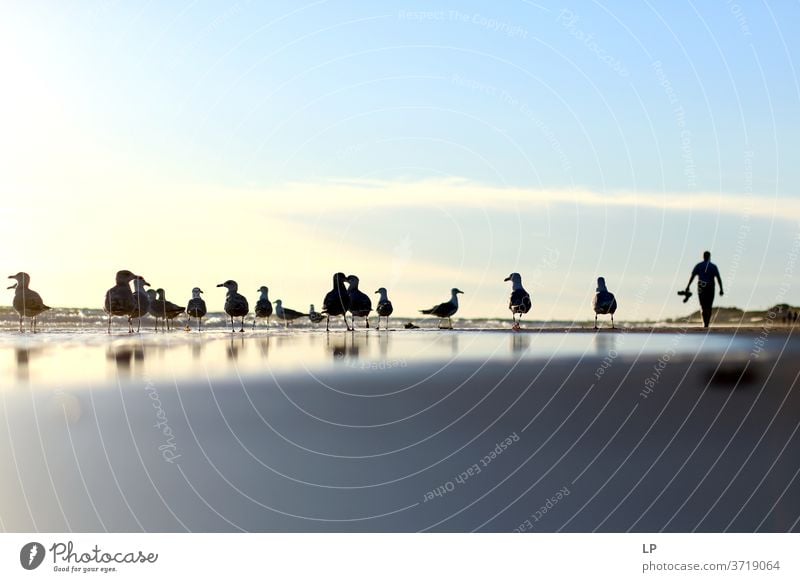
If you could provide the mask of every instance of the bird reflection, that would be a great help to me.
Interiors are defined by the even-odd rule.
[[[606,356],[612,351],[616,349],[617,339],[617,334],[598,334],[594,336],[594,342],[597,354],[601,356]]]
[[[202,354],[205,344],[201,341],[197,341],[192,343],[191,349],[192,359],[195,360],[201,360]]]
[[[144,361],[144,351],[143,347],[136,345],[127,345],[123,346],[110,346],[107,351],[106,356],[107,360],[115,362],[117,373],[126,376],[130,376],[133,361],[137,363],[137,369],[141,367]]]
[[[353,361],[358,360],[360,353],[361,344],[365,341],[362,337],[354,337],[349,335],[335,336],[332,338],[328,335],[326,342],[327,349],[330,351],[335,361]]]
[[[269,354],[270,344],[270,336],[258,340],[258,346],[259,350],[258,351],[262,359],[267,359]]]
[[[511,350],[512,354],[521,354],[525,352],[529,349],[531,342],[531,334],[527,333],[517,333],[510,336]]]
[[[25,347],[18,347],[16,350],[16,362],[17,380],[25,382],[29,381],[29,369],[30,349]]]
[[[228,359],[232,361],[237,361],[239,357],[240,351],[244,346],[244,337],[240,337],[236,339],[233,337],[231,337],[228,349]]]

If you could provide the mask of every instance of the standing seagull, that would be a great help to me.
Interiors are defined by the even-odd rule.
[[[299,312],[295,310],[282,307],[282,300],[279,299],[275,301],[275,313],[277,318],[284,321],[285,325],[288,326],[292,320],[308,317],[308,314]]]
[[[333,275],[333,289],[325,295],[323,303],[323,309],[322,313],[329,315],[326,324],[326,331],[329,331],[330,316],[343,316],[348,331],[350,331],[350,327],[345,313],[350,309],[350,297],[347,289],[344,284],[346,278],[344,274],[340,272]]]
[[[440,318],[439,327],[441,329],[442,320],[446,318],[449,323],[449,329],[452,329],[452,324],[451,317],[458,311],[458,294],[462,294],[465,293],[457,288],[453,288],[451,291],[451,297],[449,301],[440,304],[426,310],[421,310],[421,313],[427,315],[433,315]]]
[[[129,328],[129,333],[133,332],[132,324],[130,320],[130,315],[134,308],[134,299],[133,294],[130,288],[130,282],[139,277],[127,269],[116,272],[116,284],[106,292],[104,306],[104,310],[108,315],[108,333],[111,333],[111,324],[112,316],[124,316],[128,318]]]
[[[593,299],[593,308],[595,312],[595,322],[594,329],[598,329],[597,322],[597,314],[611,314],[612,330],[614,327],[614,314],[617,308],[617,303],[614,294],[608,291],[604,277],[598,277],[596,293]]]
[[[235,332],[234,325],[234,317],[241,317],[241,325],[240,332],[244,332],[244,318],[249,312],[249,305],[245,297],[238,293],[238,284],[232,280],[228,280],[223,283],[217,285],[217,287],[225,287],[227,291],[224,307],[225,312],[231,317],[232,332]]]
[[[158,332],[158,327],[159,321],[163,315],[163,311],[158,308],[157,301],[158,303],[157,291],[154,289],[148,289],[146,293],[148,297],[149,301],[149,306],[148,310],[150,314],[154,317],[155,321],[155,331]],[[166,322],[164,322],[164,327],[166,326]]]
[[[269,289],[265,286],[261,286],[258,290],[260,292],[260,296],[255,306],[255,316],[253,325],[253,329],[255,329],[257,318],[267,318],[267,327],[269,327],[270,318],[273,313],[273,306],[268,297],[268,293]]]
[[[150,303],[150,299],[144,287],[150,285],[143,277],[137,276],[133,281],[134,285],[133,300],[133,308],[129,316],[129,324],[132,319],[137,319],[137,333],[140,332],[141,322],[141,318],[149,313]]]
[[[316,312],[314,304],[310,304],[310,307],[308,316],[311,323],[316,324],[320,323],[326,316],[320,313]]]
[[[389,317],[393,312],[393,306],[387,295],[387,291],[383,286],[374,293],[381,294],[376,308],[376,312],[378,316],[378,322],[377,329],[380,329],[380,321],[381,317],[386,317],[386,327],[388,330],[389,322]]]
[[[15,275],[7,277],[18,282],[7,289],[15,289],[15,293],[12,305],[19,316],[19,331],[24,332],[23,317],[27,317],[31,318],[32,331],[36,333],[36,317],[43,312],[52,308],[43,303],[41,296],[33,290],[29,289],[30,277],[27,273],[19,272]]]
[[[199,296],[204,292],[198,287],[194,287],[192,290],[192,297],[189,301],[186,308],[187,318],[187,332],[189,329],[189,322],[192,317],[198,319],[198,331],[201,331],[202,327],[202,319],[207,313],[207,309],[205,301]]]
[[[372,310],[372,302],[368,295],[359,290],[359,278],[354,275],[349,275],[346,279],[348,283],[348,293],[350,300],[350,305],[349,310],[352,317],[352,328],[355,329],[355,317],[365,317],[366,328],[369,328],[369,315]]]
[[[504,281],[512,281],[512,290],[509,302],[509,308],[512,313],[513,326],[512,327],[515,331],[520,329],[521,316],[529,312],[532,306],[530,295],[522,285],[521,275],[515,272],[510,274]],[[519,314],[519,319],[515,316]]]
[[[157,297],[155,303],[155,308],[159,315],[158,316],[164,319],[167,331],[170,329],[170,324],[174,319],[185,311],[185,308],[166,300],[164,288],[160,288],[156,290]]]

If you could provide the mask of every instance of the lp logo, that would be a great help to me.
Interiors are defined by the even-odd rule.
[[[29,542],[23,546],[20,552],[20,562],[23,568],[27,570],[32,570],[41,565],[45,557],[45,549],[43,545],[37,542]]]

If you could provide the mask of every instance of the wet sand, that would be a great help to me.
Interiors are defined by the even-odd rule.
[[[114,335],[59,333],[0,337],[3,437],[0,441],[0,526],[6,531],[680,531],[800,531],[800,396],[797,389],[800,343],[792,333],[779,329],[661,330],[638,329],[493,331],[285,332]]]

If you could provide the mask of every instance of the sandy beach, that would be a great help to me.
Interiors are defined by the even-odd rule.
[[[800,447],[797,382],[800,341],[786,329],[671,329],[629,328],[595,331],[553,328],[515,333],[505,330],[322,332],[316,330],[119,335],[67,332],[1,336],[2,408],[0,527],[7,531],[494,531],[573,532],[800,531]]]

